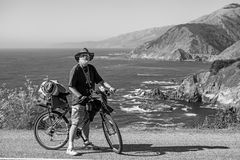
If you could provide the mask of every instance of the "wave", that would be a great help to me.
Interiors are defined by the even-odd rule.
[[[178,68],[173,67],[175,68],[167,67],[162,67],[148,66],[131,66],[134,68],[143,69],[147,69],[154,70],[152,69],[157,70],[178,70]]]
[[[141,89],[139,88],[132,91],[128,91],[131,93],[129,94],[124,95],[121,97],[128,99],[137,99],[135,98],[140,99],[142,99],[146,93],[150,92],[152,90],[150,89]]]
[[[140,113],[153,112],[153,110],[149,109],[143,109],[141,108],[137,105],[134,106],[130,108],[125,108],[121,106],[120,107],[121,110],[124,111],[134,113]]]
[[[139,93],[146,92],[150,92],[152,90],[150,89],[141,89],[139,88],[132,91],[128,91],[131,93],[133,93],[139,95]]]
[[[176,84],[174,82],[168,81],[158,81],[154,80],[156,81],[145,81],[141,83],[146,84],[156,84],[163,85]]]
[[[175,90],[180,86],[178,85],[174,85],[170,86],[161,86],[161,88],[166,89],[175,89]]]
[[[217,105],[214,105],[210,104],[205,106],[200,106],[200,108],[213,109],[218,109]]]
[[[138,104],[142,104],[142,102],[138,101],[135,100],[137,99],[132,99],[135,101],[130,100],[132,101],[126,101],[125,104],[134,105]]]
[[[143,98],[140,96],[135,96],[131,94],[129,94],[121,96],[128,99],[139,98]]]
[[[158,121],[169,122],[173,120],[173,118],[167,118],[165,119],[157,117],[153,118],[154,117],[149,117],[139,116],[139,118],[149,121]]]
[[[134,105],[130,107],[129,106],[127,107],[120,106],[120,108],[122,111],[134,113],[146,113],[161,112],[163,113],[164,111],[164,113],[169,112],[171,112],[177,108],[173,109],[172,108],[170,105],[164,104],[160,104],[158,105],[148,106]],[[130,104],[128,103],[124,103],[128,105]]]
[[[150,77],[157,76],[161,76],[163,74],[144,74],[138,73],[137,76],[141,76]]]
[[[168,124],[170,123],[166,124],[158,124],[160,123],[156,124],[161,127],[176,127],[183,126],[186,124],[184,123],[172,123]]]
[[[193,113],[186,113],[183,115],[189,116],[187,117],[193,116],[197,116],[197,114]]]
[[[191,107],[187,106],[186,106],[183,108],[180,109],[186,112],[190,110],[191,109],[193,109]]]

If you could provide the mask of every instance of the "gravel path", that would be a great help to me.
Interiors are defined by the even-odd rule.
[[[38,145],[33,136],[33,131],[17,130],[0,130],[0,159],[7,158],[29,158],[74,159],[92,159],[113,160],[117,159],[126,160],[138,159],[175,160],[240,160],[240,134],[238,131],[226,130],[208,130],[186,129],[176,130],[172,129],[153,131],[143,131],[126,128],[121,128],[124,145],[123,154],[119,155],[114,153],[108,149],[102,130],[93,130],[91,133],[91,138],[94,143],[102,147],[102,151],[79,150],[82,143],[80,140],[76,142],[76,146],[81,154],[78,156],[73,157],[65,154],[66,146],[62,149],[53,151],[44,149]]]

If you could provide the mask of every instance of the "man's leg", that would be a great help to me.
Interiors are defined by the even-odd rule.
[[[74,147],[74,138],[77,126],[75,125],[71,125],[69,132],[69,140],[68,147],[69,149],[73,149]]]
[[[86,118],[88,118],[87,124],[86,122],[82,129],[82,134],[84,142],[84,148],[89,149],[98,150],[101,148],[97,146],[96,146],[91,142],[89,140],[90,124],[89,115],[90,114],[86,113],[85,112]]]
[[[90,121],[88,120],[85,124],[82,129],[82,135],[84,140],[88,140],[89,139],[89,135],[90,127],[89,128],[90,124]]]
[[[67,151],[66,153],[70,155],[74,155],[72,156],[78,155],[78,152],[74,151],[74,138],[76,131],[77,126],[79,122],[79,111],[80,105],[74,105],[76,106],[72,106],[71,120],[72,124],[69,131],[69,141]]]

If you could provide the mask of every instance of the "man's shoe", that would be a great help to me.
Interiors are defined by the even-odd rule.
[[[72,149],[67,149],[66,154],[73,156],[75,156],[79,154],[78,152]]]
[[[100,150],[100,147],[96,146],[91,142],[87,141],[88,142],[84,142],[83,149],[87,149],[96,150]]]

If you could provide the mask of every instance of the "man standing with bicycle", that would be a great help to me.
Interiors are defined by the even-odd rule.
[[[74,138],[76,130],[78,126],[82,129],[82,136],[84,143],[84,148],[96,149],[100,149],[99,148],[89,141],[89,126],[90,124],[88,111],[86,109],[86,105],[88,101],[88,96],[90,96],[92,92],[95,88],[95,84],[99,84],[106,89],[110,89],[110,92],[114,92],[116,90],[110,85],[104,81],[98,73],[95,67],[89,63],[93,58],[94,57],[94,53],[90,53],[87,48],[83,48],[76,54],[75,55],[75,59],[78,63],[72,69],[70,73],[69,80],[69,90],[73,93],[72,100],[72,111],[71,116],[72,124],[70,128],[69,135],[69,142],[68,147],[66,153],[73,156],[78,154],[79,153],[74,150]]]

